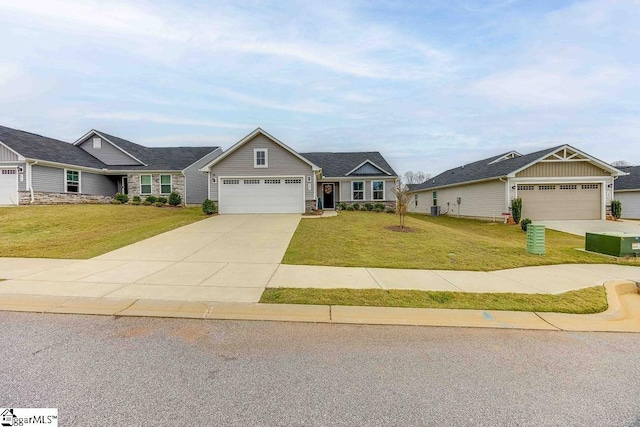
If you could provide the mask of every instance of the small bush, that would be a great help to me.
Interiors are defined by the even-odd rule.
[[[143,205],[148,206],[152,205],[152,203],[150,201],[146,200],[145,199],[142,203]]]
[[[206,198],[202,204],[202,210],[204,214],[211,215],[217,213],[217,207],[215,203],[211,200]]]
[[[360,211],[365,211],[366,213],[367,209],[365,206],[361,206],[360,209]]]
[[[375,209],[378,209],[385,210],[385,205],[382,203],[378,202],[373,205],[374,210]]]
[[[133,205],[137,205],[136,206],[141,204],[142,203],[138,200],[139,201],[133,200],[132,200],[131,204]]]
[[[358,210],[360,209],[360,205],[357,203],[353,203],[352,207],[353,207],[354,210]]]
[[[346,203],[342,202],[339,202],[337,205],[337,209],[340,210],[345,210],[347,207]]]
[[[526,218],[521,220],[520,224],[523,231],[526,232],[527,230],[528,225],[532,222],[529,218]]]
[[[157,202],[157,197],[152,195],[150,195],[145,198],[145,201],[149,202],[149,204],[153,204]]]
[[[613,200],[611,203],[611,212],[612,216],[616,219],[620,219],[621,218],[622,210],[622,205],[620,201],[618,200]]]
[[[164,205],[165,204],[159,201],[156,201],[155,204],[156,207],[163,207]]]
[[[520,198],[516,198],[511,201],[511,205],[512,211],[511,213],[514,221],[517,225],[519,223],[521,219],[522,209],[522,199]]]
[[[113,198],[115,199],[112,202],[112,204],[119,205],[124,203],[121,200]]]
[[[122,204],[126,203],[130,200],[129,199],[128,195],[121,193],[116,193],[116,195],[114,197],[114,201],[118,201]]]
[[[178,206],[182,204],[182,199],[179,193],[175,192],[171,192],[173,193],[170,193],[168,201],[169,205],[174,206]]]
[[[370,211],[372,211],[374,209],[374,205],[371,203],[368,202],[364,204],[364,206],[365,210]]]
[[[376,213],[377,212],[378,213],[383,212],[383,209],[378,207],[374,209]]]
[[[133,196],[132,200],[133,202],[137,202],[139,204],[141,201],[141,199],[139,195],[134,195],[136,196]]]
[[[355,210],[353,206],[349,206],[345,208],[347,209],[345,210],[349,211],[353,211]]]
[[[161,196],[157,198],[157,202],[159,202],[163,204],[166,204],[167,203],[167,199],[168,198],[164,197]]]
[[[395,214],[395,212],[396,212],[394,208],[387,208],[386,211],[386,213]]]

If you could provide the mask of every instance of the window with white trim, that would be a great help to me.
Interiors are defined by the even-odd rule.
[[[432,192],[433,206],[437,206],[438,204],[438,196],[437,191],[434,191]]]
[[[100,137],[94,137],[92,140],[94,150],[95,149],[101,149],[102,145],[101,143],[102,141]]]
[[[372,194],[373,200],[384,200],[384,181],[372,181]]]
[[[268,166],[268,149],[254,149],[254,168],[267,168]]]
[[[172,191],[172,176],[170,175],[160,175],[160,180],[161,194],[170,194]]]
[[[66,172],[66,192],[76,193],[80,193],[80,171],[68,170]]]
[[[416,208],[418,205],[418,194],[416,194],[418,193],[414,194],[414,204]]]
[[[140,190],[141,194],[151,194],[152,190],[152,186],[151,184],[152,182],[151,175],[140,175]]]
[[[353,181],[352,184],[352,200],[364,200],[364,182],[362,181]]]

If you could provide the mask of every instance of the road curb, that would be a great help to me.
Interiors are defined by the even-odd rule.
[[[121,317],[158,317],[215,320],[244,320],[355,324],[430,326],[569,331],[640,332],[640,299],[637,282],[616,280],[604,283],[609,307],[605,312],[596,314],[574,314],[504,311],[377,307],[310,305],[245,303],[134,299],[73,297],[7,294],[0,294],[0,310],[5,311],[116,316]]]

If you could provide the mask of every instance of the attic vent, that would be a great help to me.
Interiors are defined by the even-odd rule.
[[[96,149],[101,149],[102,144],[100,143],[102,142],[100,137],[94,137],[92,140],[93,144],[93,148]]]

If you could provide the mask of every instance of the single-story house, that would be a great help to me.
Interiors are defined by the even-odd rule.
[[[223,153],[220,147],[146,147],[93,129],[72,144],[23,131],[0,126],[0,205],[71,203],[109,203],[118,192],[136,196],[167,196],[174,191],[180,194],[185,203],[201,203],[207,196],[207,177],[199,171],[200,167]]]
[[[309,153],[299,153],[263,130],[258,128],[239,141],[221,155],[212,160],[200,169],[209,175],[209,198],[218,204],[220,213],[297,213],[316,208],[333,209],[339,203],[382,203],[386,206],[395,206],[395,199],[392,190],[398,176],[379,152],[329,153],[325,152]]]
[[[634,166],[630,167],[621,167],[620,169],[629,175],[619,177],[615,182],[615,187],[614,198],[620,201],[622,206],[622,218],[633,219],[640,219],[640,166]]]
[[[534,220],[589,219],[605,219],[610,210],[610,205],[613,198],[615,179],[626,173],[569,145],[562,145],[524,155],[512,151],[448,170],[423,183],[410,187],[413,197],[408,210],[413,212],[428,213],[439,210],[441,214],[487,219],[495,219],[510,212],[511,199],[522,198],[522,217]]]

